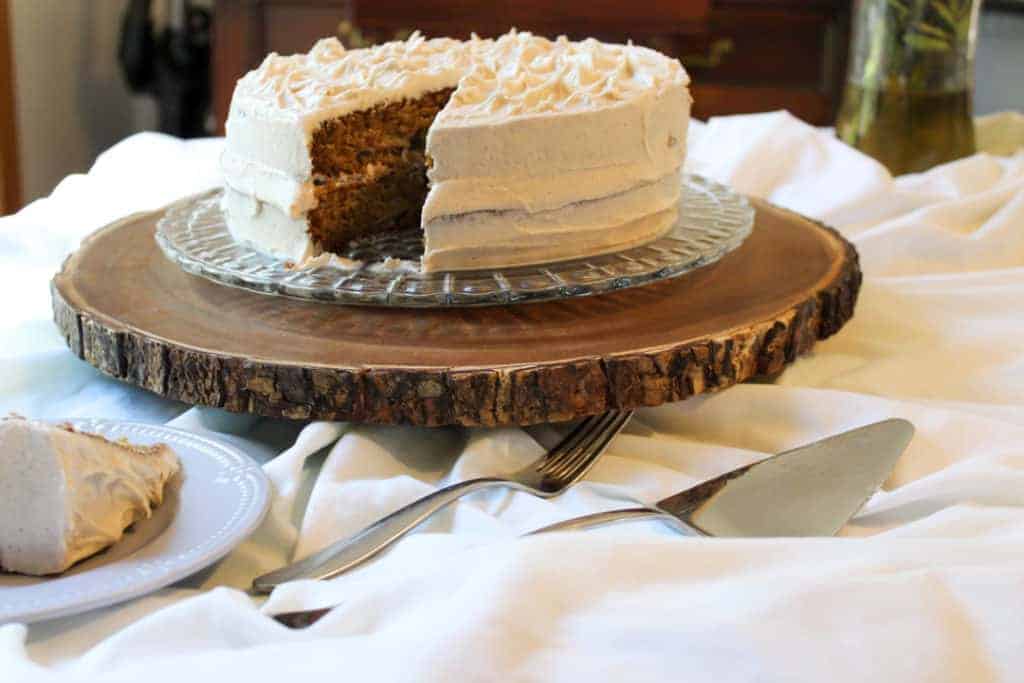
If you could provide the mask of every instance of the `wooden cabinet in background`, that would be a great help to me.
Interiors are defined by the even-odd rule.
[[[694,115],[702,119],[718,115],[785,109],[814,124],[827,125],[833,123],[845,68],[848,34],[849,0],[574,0],[498,0],[489,3],[458,0],[219,0],[215,1],[214,70],[214,107],[219,125],[223,126],[235,81],[272,51],[284,54],[307,51],[316,39],[335,34],[350,48],[404,37],[417,28],[429,36],[468,37],[471,31],[488,38],[507,31],[510,26],[548,36],[564,33],[575,39],[591,36],[611,42],[635,41],[679,58],[693,77]]]
[[[6,0],[0,0],[0,215],[12,213],[20,208],[20,189],[16,125],[16,112],[14,100],[14,71],[9,9]]]

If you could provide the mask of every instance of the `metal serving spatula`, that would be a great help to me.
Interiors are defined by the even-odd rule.
[[[719,476],[648,506],[602,512],[556,523],[530,533],[579,529],[626,520],[658,518],[687,533],[720,537],[788,537],[834,535],[885,481],[912,438],[915,427],[905,419],[889,419],[852,430],[779,454]]]
[[[586,528],[618,521],[659,518],[690,534],[726,537],[832,536],[836,533],[883,483],[912,438],[914,426],[906,420],[890,419],[845,432],[771,457],[732,471],[666,498],[652,505],[599,513],[571,519],[536,530],[530,534]],[[291,628],[302,628],[314,623],[331,610],[327,608],[279,614],[272,618]]]

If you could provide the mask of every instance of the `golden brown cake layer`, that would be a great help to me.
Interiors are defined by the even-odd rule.
[[[427,192],[425,145],[426,133],[438,112],[444,107],[454,89],[445,89],[429,93],[419,98],[381,105],[324,122],[314,134],[310,149],[317,207],[309,213],[309,231],[312,238],[326,251],[341,252],[352,238],[403,228],[419,227],[422,206]]]

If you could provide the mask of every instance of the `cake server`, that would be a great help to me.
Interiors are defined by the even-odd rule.
[[[567,520],[536,530],[530,534],[579,529],[627,520],[659,519],[690,535],[725,537],[793,537],[834,535],[883,484],[912,438],[914,426],[906,420],[890,419],[858,428],[793,449],[726,473],[650,505],[603,512]]]
[[[910,422],[900,419],[890,419],[845,432],[768,458],[724,474],[666,498],[652,505],[604,512],[563,521],[534,531],[529,534],[580,529],[621,521],[645,519],[661,519],[689,535],[728,537],[830,536],[835,534],[882,484],[911,440],[915,428]],[[289,628],[304,628],[319,620],[334,608],[324,608],[279,614],[271,617]]]

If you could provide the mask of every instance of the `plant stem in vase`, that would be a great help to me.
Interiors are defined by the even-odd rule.
[[[979,0],[857,0],[854,11],[855,23],[848,76],[836,128],[840,138],[882,162],[894,174],[923,171],[932,166],[972,154],[975,150],[971,103],[973,92],[973,63]]]

